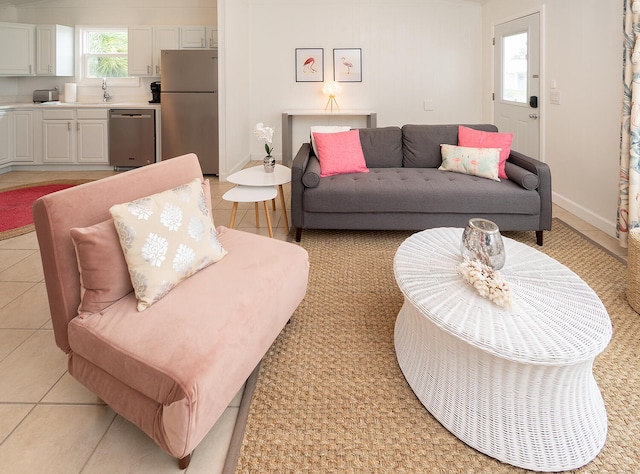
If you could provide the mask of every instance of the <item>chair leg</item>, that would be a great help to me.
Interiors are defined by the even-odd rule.
[[[539,246],[543,246],[543,231],[536,231],[536,241]]]
[[[296,228],[296,234],[295,238],[296,242],[300,242],[301,240],[302,228]]]
[[[191,453],[186,456],[178,460],[179,468],[179,469],[184,470],[189,466],[191,458]]]

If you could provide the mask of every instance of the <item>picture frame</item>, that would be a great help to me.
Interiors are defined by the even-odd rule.
[[[333,67],[334,81],[339,82],[362,82],[362,59],[361,48],[333,48]]]
[[[295,48],[295,55],[296,82],[324,82],[324,48]]]

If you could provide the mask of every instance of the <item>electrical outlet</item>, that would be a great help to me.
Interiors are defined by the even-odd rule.
[[[423,107],[424,107],[424,111],[433,111],[434,109],[433,100],[424,100]]]
[[[552,104],[560,105],[561,101],[561,96],[560,91],[556,90],[552,90],[554,91],[550,91],[550,95],[549,96],[551,105]]]

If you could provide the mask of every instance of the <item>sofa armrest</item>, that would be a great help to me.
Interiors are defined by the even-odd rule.
[[[539,182],[537,190],[540,196],[541,206],[539,230],[551,230],[552,214],[551,173],[549,166],[547,164],[523,154],[512,150],[506,163],[512,163],[532,173],[537,175]]]
[[[310,143],[303,143],[293,160],[292,165],[291,192],[291,212],[292,226],[296,228],[302,228],[303,224],[302,199],[304,188],[303,177],[308,165],[310,156],[313,155]]]

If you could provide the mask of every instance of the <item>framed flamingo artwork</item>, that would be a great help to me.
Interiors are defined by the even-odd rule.
[[[296,82],[324,82],[324,48],[296,48],[295,52],[296,58]]]
[[[337,48],[333,50],[333,59],[334,81],[341,82],[362,82],[362,65],[361,48]]]

